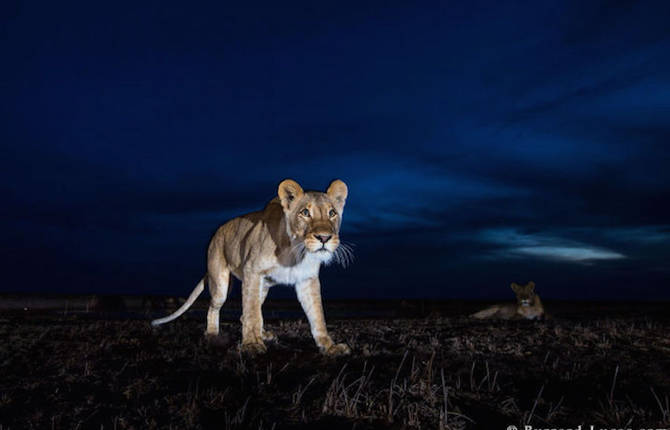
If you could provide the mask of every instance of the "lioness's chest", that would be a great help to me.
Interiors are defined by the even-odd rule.
[[[537,319],[541,318],[543,313],[543,309],[535,306],[527,307],[520,306],[518,310],[518,313],[522,316],[527,319]]]
[[[293,266],[286,266],[278,265],[266,272],[264,276],[264,281],[266,285],[283,284],[296,284],[308,279],[318,276],[320,261],[307,255],[301,262]]]

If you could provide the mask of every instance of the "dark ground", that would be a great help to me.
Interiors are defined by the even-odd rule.
[[[269,344],[269,354],[253,359],[239,355],[236,344],[240,341],[239,303],[226,303],[220,341],[213,343],[203,340],[205,301],[177,321],[152,330],[147,318],[163,314],[154,307],[149,316],[132,305],[126,308],[83,310],[83,299],[67,298],[66,309],[49,309],[33,296],[27,310],[15,308],[20,299],[4,297],[0,310],[0,430],[32,428],[38,429],[207,428],[228,429],[367,428],[505,429],[509,425],[532,424],[535,428],[591,426],[598,428],[670,428],[670,346],[668,304],[564,303],[547,304],[555,317],[548,321],[475,321],[465,315],[482,307],[482,303],[454,302],[332,302],[327,309],[329,328],[336,341],[346,341],[354,351],[350,357],[331,359],[320,356],[295,303],[267,303],[266,326],[278,335],[279,343]]]

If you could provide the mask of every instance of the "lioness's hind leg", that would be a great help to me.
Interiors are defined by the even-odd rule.
[[[219,335],[219,328],[220,310],[224,303],[227,297],[230,281],[230,271],[226,268],[218,268],[212,271],[215,273],[209,273],[209,282],[208,282],[211,298],[207,316],[207,322],[206,335]]]
[[[497,306],[492,306],[490,307],[470,315],[471,318],[480,319],[494,318],[498,313],[499,311],[499,307]]]

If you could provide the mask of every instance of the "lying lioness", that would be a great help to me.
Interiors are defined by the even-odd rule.
[[[534,291],[535,283],[531,281],[526,286],[521,286],[515,283],[510,284],[512,289],[516,295],[517,303],[501,304],[491,306],[470,316],[479,319],[493,318],[506,319],[543,319],[545,316],[544,309],[539,297]]]
[[[329,262],[334,258],[340,260],[347,257],[348,249],[340,246],[339,231],[348,190],[346,184],[340,180],[332,181],[326,192],[304,191],[298,183],[287,178],[278,185],[278,195],[266,205],[265,209],[235,218],[220,226],[211,240],[208,248],[207,273],[197,285],[185,303],[174,313],[166,317],[152,321],[154,326],[174,320],[189,308],[204,289],[204,283],[208,284],[211,296],[207,319],[206,335],[219,335],[219,312],[227,297],[231,274],[242,281],[242,351],[261,354],[267,350],[263,340],[272,340],[276,337],[270,332],[264,330],[261,308],[270,287],[276,284],[294,284],[298,299],[309,321],[312,335],[321,352],[328,355],[338,355],[351,353],[349,347],[345,343],[335,344],[327,332],[322,305],[319,277],[320,264]]]

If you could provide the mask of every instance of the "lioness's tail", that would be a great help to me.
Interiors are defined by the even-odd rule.
[[[205,278],[203,277],[199,282],[186,301],[180,308],[173,313],[165,317],[151,321],[151,326],[157,326],[171,321],[177,318],[182,315],[185,311],[189,309],[204,289],[204,282]]]
[[[470,315],[471,318],[482,319],[484,319],[489,318],[493,316],[498,312],[499,308],[497,306],[493,306],[491,307],[490,307]]]

